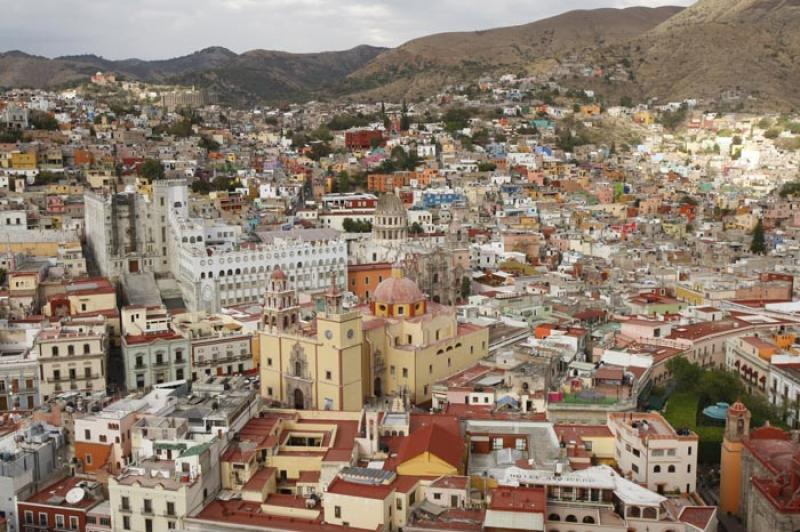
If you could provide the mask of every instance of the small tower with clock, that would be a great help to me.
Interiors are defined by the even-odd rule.
[[[325,311],[318,314],[316,322],[318,345],[318,377],[319,403],[336,410],[356,411],[362,409],[365,393],[362,385],[363,363],[362,348],[363,344],[362,315],[357,311],[343,309],[343,295],[337,286],[333,276],[331,286],[325,295]]]

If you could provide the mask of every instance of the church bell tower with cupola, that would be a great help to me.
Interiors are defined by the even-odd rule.
[[[265,296],[262,319],[263,331],[268,332],[290,332],[296,330],[299,324],[299,307],[295,291],[289,287],[286,274],[279,269],[272,272]]]
[[[741,498],[741,477],[743,441],[749,437],[751,413],[742,403],[738,401],[728,408],[721,454],[720,485],[720,508],[723,512],[738,515],[740,510]]]

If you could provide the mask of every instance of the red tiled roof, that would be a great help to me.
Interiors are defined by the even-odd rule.
[[[733,321],[728,320],[724,321],[715,321],[698,323],[678,326],[672,329],[671,334],[666,338],[671,339],[678,339],[697,340],[710,335],[737,329],[737,324]]]
[[[255,449],[247,450],[242,450],[239,445],[233,445],[222,456],[221,460],[225,462],[235,462],[240,463],[249,462],[255,453]]]
[[[568,440],[584,437],[614,437],[607,425],[584,425],[558,424],[553,427],[560,440],[561,439]]]
[[[131,345],[151,342],[157,340],[168,340],[182,338],[182,336],[171,331],[167,331],[159,333],[142,335],[126,335],[124,338],[126,344]]]
[[[498,487],[492,492],[489,507],[490,510],[536,513],[544,513],[546,509],[545,491],[543,487],[523,487]]]
[[[461,466],[464,452],[464,442],[460,435],[442,427],[438,424],[432,423],[424,426],[418,430],[412,432],[405,440],[398,454],[398,463],[406,462],[426,452],[430,453],[442,460],[455,467]]]
[[[63,499],[69,491],[77,486],[77,485],[84,480],[76,477],[67,477],[46,487],[28,498],[25,502],[56,507],[61,507],[81,509],[85,509],[93,506],[102,500],[87,494],[77,504],[69,504]],[[61,502],[50,502],[54,496],[62,497]]]
[[[694,526],[702,530],[706,528],[709,522],[713,517],[716,511],[716,507],[706,506],[688,506],[683,508],[679,516],[679,520]]]
[[[418,519],[413,522],[413,526],[418,529],[429,529],[433,531],[439,532],[443,530],[448,530],[456,532],[480,532],[483,528],[483,523],[485,515],[485,510],[480,510],[448,509],[438,516],[432,519]]]
[[[244,485],[243,490],[246,491],[261,490],[266,482],[267,483],[277,472],[277,468],[271,467],[267,467],[261,469],[252,476],[248,482]]]
[[[448,403],[446,411],[447,415],[454,416],[462,420],[496,419],[503,420],[517,420],[542,421],[546,420],[546,413],[542,412],[530,412],[524,413],[512,411],[495,411],[494,406],[489,405],[454,403]]]
[[[779,428],[769,426],[765,426],[752,431],[747,439],[742,442],[754,456],[769,470],[776,475],[783,471],[789,471],[793,456],[797,450],[797,445],[791,441],[788,433]]]
[[[466,489],[468,482],[468,477],[462,476],[442,476],[431,484],[431,487],[435,488],[456,489]]]
[[[305,509],[306,507],[305,499],[296,495],[275,493],[270,493],[264,503],[279,506],[290,508],[296,508]]]
[[[593,378],[597,379],[606,380],[622,380],[624,375],[623,368],[616,366],[612,367],[602,367],[596,370],[593,375]]]
[[[262,511],[260,503],[245,501],[225,501],[215,500],[206,506],[194,519],[203,521],[233,523],[251,527],[298,532],[340,532],[344,529],[340,526],[323,523],[321,517],[316,519],[303,519],[296,517],[289,517],[267,514]],[[367,530],[351,527],[347,529],[355,532]]]
[[[371,485],[352,483],[337,477],[328,487],[327,492],[341,495],[373,499],[386,499],[395,489],[393,484]]]
[[[352,457],[352,450],[344,449],[330,449],[324,454],[323,461],[330,462],[349,462]],[[285,452],[280,454],[286,454]]]
[[[298,483],[318,483],[320,479],[320,471],[301,471],[298,479]]]

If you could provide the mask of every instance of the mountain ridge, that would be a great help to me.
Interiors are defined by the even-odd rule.
[[[357,99],[416,99],[434,94],[446,85],[475,80],[483,76],[504,73],[539,76],[549,80],[559,70],[559,81],[574,88],[592,88],[609,102],[626,94],[672,101],[687,98],[756,98],[769,105],[791,108],[800,105],[800,0],[699,0],[687,9],[675,6],[575,10],[525,24],[476,31],[440,33],[413,39],[393,49],[361,45],[347,50],[298,54],[259,48],[238,54],[220,46],[211,46],[183,56],[153,61],[135,59],[111,60],[92,54],[64,56],[51,59],[18,51],[0,52],[0,87],[54,88],[86,80],[96,70],[112,71],[130,78],[153,82],[193,85],[213,89],[229,102],[273,102],[342,97]],[[618,72],[622,64],[628,74],[602,78],[582,77],[564,68],[565,63],[601,67],[606,72]]]

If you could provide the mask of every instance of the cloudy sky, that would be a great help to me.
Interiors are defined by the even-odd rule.
[[[51,57],[70,54],[93,53],[112,59],[135,57],[153,59],[173,57],[214,45],[224,46],[238,52],[259,48],[303,52],[344,49],[360,44],[395,46],[413,38],[443,31],[472,30],[525,23],[573,9],[691,4],[692,0],[303,0],[9,0],[2,3],[3,15],[0,19],[0,51],[17,50]]]

